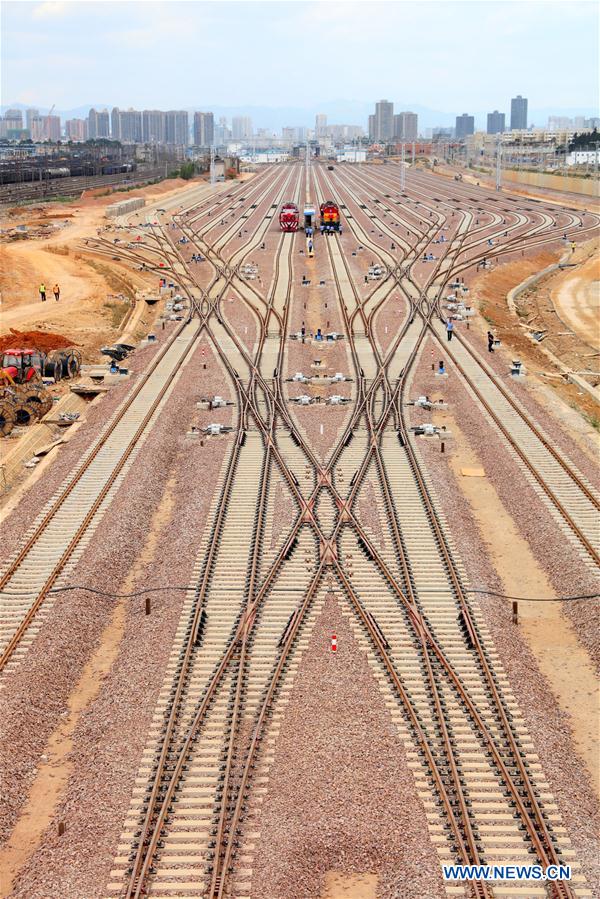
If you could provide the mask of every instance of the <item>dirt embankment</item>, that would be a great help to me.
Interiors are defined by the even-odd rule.
[[[592,241],[593,247],[590,255],[575,268],[554,277],[551,289],[551,298],[558,315],[580,338],[596,350],[600,351],[600,252],[597,241]]]
[[[489,326],[501,340],[503,345],[511,350],[515,358],[521,359],[529,373],[540,377],[543,382],[552,387],[567,404],[581,412],[589,421],[598,421],[598,405],[576,385],[567,382],[562,373],[536,344],[527,335],[527,331],[520,326],[520,319],[508,308],[507,297],[509,291],[534,274],[559,261],[560,253],[556,251],[543,251],[535,256],[497,266],[495,270],[477,275],[472,282],[472,294],[483,318],[477,324],[484,332]],[[561,321],[557,319],[555,329],[560,331]]]
[[[128,310],[137,285],[130,276],[113,271],[109,267],[84,258],[73,246],[66,245],[59,247],[49,242],[26,241],[4,247],[0,267],[0,287],[2,291],[1,328],[4,334],[11,328],[22,330],[36,329],[69,334],[81,346],[85,358],[94,358],[102,345],[114,338],[119,324]],[[46,286],[46,302],[41,301],[39,290],[41,283]],[[54,285],[60,286],[60,300],[56,302],[53,291]],[[123,294],[124,300],[115,298],[119,294]]]
[[[123,320],[137,291],[149,292],[156,288],[154,276],[88,253],[82,247],[83,240],[96,234],[97,228],[105,224],[105,207],[121,198],[143,196],[149,204],[157,197],[177,194],[198,186],[198,181],[188,182],[181,179],[168,180],[128,192],[115,192],[99,197],[82,198],[71,203],[51,203],[10,209],[4,212],[1,224],[4,240],[0,257],[0,334],[8,333],[10,328],[21,330],[44,330],[67,334],[80,346],[85,361],[97,360],[99,347],[115,340]],[[8,240],[9,229],[21,228],[21,240]],[[41,283],[46,287],[46,301],[42,303],[39,291]],[[60,299],[56,303],[53,290],[55,284],[60,286]]]
[[[566,190],[562,191],[549,188],[532,186],[514,181],[507,181],[503,185],[504,194],[526,197],[549,204],[555,204],[583,210],[593,209],[597,204],[592,196],[575,194]],[[484,172],[471,171],[438,163],[435,167],[426,167],[431,172],[454,180],[456,175],[460,175],[463,183],[482,187],[491,191],[495,191],[495,176]]]

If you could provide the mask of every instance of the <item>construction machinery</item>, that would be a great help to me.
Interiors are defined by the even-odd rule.
[[[52,378],[56,383],[64,377],[75,377],[81,367],[81,355],[75,350],[55,350],[49,356],[31,347],[19,348],[6,348],[1,358],[0,381],[0,436],[8,436],[16,425],[28,425],[39,419],[52,409],[53,398],[43,383],[43,378]]]

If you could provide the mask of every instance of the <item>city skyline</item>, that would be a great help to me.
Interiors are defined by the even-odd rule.
[[[188,114],[191,123],[195,114],[210,111],[216,120],[223,118],[230,122],[235,118],[242,117],[250,118],[256,129],[277,133],[286,127],[314,128],[315,116],[322,114],[331,126],[345,123],[346,127],[361,128],[368,133],[372,111],[380,101],[374,100],[363,105],[355,116],[345,108],[336,116],[329,113],[316,113],[311,109],[271,109],[264,107],[230,108],[219,107],[208,103],[201,107],[195,106],[181,109]],[[572,107],[567,109],[553,106],[542,110],[534,110],[526,113],[527,128],[546,129],[573,127],[584,128],[584,119],[598,119],[598,111],[590,108]],[[418,117],[420,132],[454,125],[458,112],[446,112],[425,109],[418,104],[411,104],[389,101],[394,108],[394,116],[408,113]],[[137,109],[130,105],[119,107],[109,103],[90,103],[68,110],[54,110],[54,116],[59,118],[64,125],[68,120],[87,118],[90,111],[108,112],[110,117],[116,108],[122,113],[135,112],[160,112],[164,115],[171,110]],[[510,131],[512,101],[517,98],[506,98],[501,110],[479,110],[468,112],[475,117],[475,131],[485,131],[489,116],[493,112],[505,115],[506,129]],[[42,116],[48,115],[48,109],[39,104],[33,105],[17,103],[0,105],[2,115],[14,109],[21,113],[24,121],[32,113]],[[400,136],[401,132],[397,132],[394,125],[394,136]]]
[[[329,122],[326,113],[316,113],[313,129],[303,125],[281,125],[281,136],[275,129],[256,126],[250,116],[232,116],[230,128],[228,117],[219,116],[216,122],[214,111],[160,110],[145,110],[91,107],[85,117],[63,117],[45,114],[37,108],[9,108],[0,119],[0,138],[15,141],[30,139],[34,141],[59,140],[63,134],[67,140],[82,141],[100,138],[135,144],[187,145],[208,146],[255,140],[280,139],[302,143],[309,139],[327,139],[337,143],[365,139],[378,143],[409,142],[433,137],[437,134],[461,140],[485,129],[475,126],[475,117],[466,112],[456,116],[454,128],[439,124],[433,127],[420,128],[418,113],[406,110],[398,112],[391,101],[381,100],[375,103],[375,112],[369,115],[367,130],[360,125]],[[530,132],[591,131],[600,127],[600,118],[549,116],[546,127],[536,128],[528,124],[528,98],[519,95],[510,101],[511,114],[508,128],[505,114],[495,110],[487,114],[485,131],[489,134]]]
[[[577,108],[593,116],[597,107],[597,5],[585,2],[523,2],[516,6],[513,2],[472,3],[265,3],[57,2],[20,3],[3,1],[2,62],[2,106],[21,104],[44,108],[71,109],[109,99],[112,106],[173,109],[236,108],[234,115],[251,115],[257,100],[265,106],[330,112],[327,106],[346,103],[358,108],[387,96],[399,108],[421,112],[425,108],[453,117],[468,108],[482,117],[494,108],[508,114],[507,101],[520,93],[529,98],[531,119],[538,109],[560,113]],[[281,59],[318,60],[325,55],[344,68],[344,87],[334,79],[307,79],[305,65],[288,65],[282,78]],[[494,66],[491,62],[485,33],[494,37]],[[198,58],[211,79],[205,81],[198,72]],[[139,72],[144,77],[123,79],[123,71]],[[547,59],[560,59],[560,66],[547,66]],[[351,57],[361,65],[344,66]],[[340,101],[340,93],[354,99]]]

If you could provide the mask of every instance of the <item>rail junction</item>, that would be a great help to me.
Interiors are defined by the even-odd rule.
[[[574,878],[553,883],[447,883],[447,896],[568,898],[592,896],[480,608],[472,596],[451,527],[439,509],[408,408],[415,371],[425,352],[447,360],[585,568],[594,573],[600,560],[599,492],[547,435],[506,381],[458,327],[448,342],[443,303],[448,291],[477,266],[597,233],[600,216],[408,171],[401,190],[399,167],[271,166],[254,179],[188,205],[129,217],[131,240],[118,248],[119,258],[175,281],[187,302],[188,313],[32,527],[0,578],[0,670],[5,677],[27,662],[57,590],[68,581],[158,417],[168,414],[170,396],[180,374],[202,341],[208,341],[228,385],[232,428],[205,438],[227,445],[182,612],[105,894],[108,899],[250,897],[261,834],[261,805],[282,721],[304,650],[328,596],[334,595],[375,675],[411,766],[440,864],[571,864]],[[304,233],[278,233],[278,212],[286,201],[301,207],[306,197],[316,205],[332,198],[340,208],[343,232],[315,236],[315,259],[308,258]],[[361,511],[375,502],[386,528],[382,541]],[[285,527],[272,537],[278,496],[292,509]],[[110,238],[97,237],[91,248],[110,258],[116,251]],[[190,436],[190,453],[200,445],[200,436]]]

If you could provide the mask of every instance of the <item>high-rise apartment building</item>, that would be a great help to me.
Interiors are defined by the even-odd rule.
[[[142,110],[142,140],[144,143],[157,144],[161,144],[165,143],[166,137],[166,119],[165,112],[160,110]]]
[[[496,110],[493,112],[487,114],[487,134],[494,134],[503,133],[505,130],[505,114]]]
[[[30,120],[29,131],[31,139],[35,142],[43,141],[45,139],[44,134],[44,124],[45,120],[43,116],[32,116]]]
[[[232,117],[232,136],[233,140],[244,140],[252,138],[253,134],[252,121],[251,117],[240,116]]]
[[[119,140],[124,143],[142,143],[142,114],[140,111],[131,109],[118,111],[118,120]]]
[[[554,131],[567,130],[573,127],[573,123],[571,117],[557,116],[549,116],[547,128],[550,131]]]
[[[23,115],[20,109],[8,109],[0,121],[0,136],[14,139],[21,136],[20,134],[23,129]]]
[[[193,141],[194,145],[204,147],[209,147],[214,145],[215,134],[214,123],[214,116],[212,112],[194,112],[193,129]]]
[[[118,107],[114,107],[111,112],[111,138],[114,140],[120,140],[120,111]]]
[[[110,138],[110,117],[108,110],[98,111],[93,108],[91,108],[88,117],[88,135],[90,139]]]
[[[409,142],[416,141],[418,134],[418,115],[409,111],[404,111],[393,116],[394,125],[393,130],[393,137],[402,141]]]
[[[287,126],[282,128],[282,139],[291,141],[297,143],[305,143],[308,138],[308,128],[304,126]]]
[[[343,125],[344,131],[344,137],[348,140],[355,140],[360,138],[364,136],[364,130],[362,126],[356,125]]]
[[[61,138],[61,123],[60,116],[50,115],[42,117],[43,125],[44,140],[48,140],[52,142],[58,142]]]
[[[528,100],[520,95],[511,99],[511,109],[510,126],[511,130],[527,130],[527,118]]]
[[[461,139],[467,136],[474,134],[474,116],[470,116],[466,112],[461,115],[456,117],[455,130],[455,135],[457,139]]]
[[[165,143],[172,145],[189,145],[189,123],[187,110],[172,110],[165,113]]]
[[[381,100],[375,105],[374,126],[374,139],[383,142],[393,139],[394,123],[394,107],[393,103],[386,100]]]
[[[32,129],[32,123],[33,119],[39,118],[40,116],[38,109],[31,108],[26,110],[26,126],[27,130],[31,133]]]
[[[316,139],[325,137],[327,134],[327,115],[323,114],[317,114],[315,120],[315,135]]]
[[[65,131],[67,139],[73,141],[81,142],[87,140],[87,120],[75,118],[66,121],[65,126]]]
[[[4,115],[4,120],[7,124],[8,130],[23,130],[23,114],[21,110],[17,109],[8,109]]]
[[[375,115],[371,113],[368,117],[368,133],[369,139],[374,140],[376,139],[375,132]]]
[[[335,142],[341,142],[354,140],[364,136],[364,131],[361,126],[353,125],[342,125],[330,125],[327,129],[327,134]]]
[[[218,123],[215,127],[215,145],[222,145],[231,139],[231,130],[229,129],[226,117],[220,117]]]

